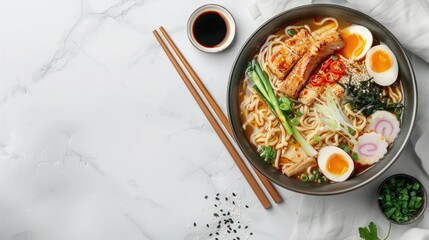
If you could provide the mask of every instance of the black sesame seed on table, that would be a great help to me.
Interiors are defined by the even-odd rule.
[[[216,204],[213,205],[216,207],[218,207],[218,205]]]
[[[208,196],[206,194],[205,199],[208,199]]]
[[[236,233],[238,232],[234,229],[233,232]]]
[[[247,227],[249,226],[245,226],[245,229],[249,228]]]
[[[219,198],[217,197],[214,199],[219,200]]]
[[[219,229],[221,226],[222,225],[218,225],[217,228]]]
[[[235,206],[235,201],[233,201],[232,202]]]
[[[233,191],[232,195],[235,197],[236,195]]]
[[[228,199],[229,198],[225,197],[225,200],[228,201]]]
[[[253,235],[253,232],[251,232],[250,235]]]
[[[209,236],[212,236],[214,234],[210,233]]]
[[[220,209],[220,212],[223,212],[223,209]]]
[[[216,196],[219,196],[219,193],[217,193]]]
[[[214,233],[217,235],[219,235],[219,232]]]
[[[207,227],[209,227],[209,224],[206,224]]]
[[[198,225],[194,222],[193,224],[195,228],[197,226]]]
[[[249,208],[249,206],[247,205],[244,206],[247,208]]]

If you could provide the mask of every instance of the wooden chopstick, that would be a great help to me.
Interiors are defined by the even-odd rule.
[[[175,68],[181,77],[188,89],[191,93],[199,106],[202,110],[205,115],[225,146],[232,157],[236,164],[255,193],[264,208],[268,208],[271,207],[271,204],[263,191],[237,152],[220,126],[207,106],[190,81],[186,74],[181,67],[160,36],[156,30],[154,30],[153,33]]]
[[[165,27],[160,27],[160,30],[170,45],[173,50],[190,74],[192,78],[216,114],[222,123],[224,127],[228,132],[233,139],[234,135],[232,132],[231,128],[227,119],[225,115],[200,79],[188,62],[164,28]],[[274,202],[278,203],[282,201],[282,198],[269,180],[256,169],[252,166],[254,171],[274,201]]]

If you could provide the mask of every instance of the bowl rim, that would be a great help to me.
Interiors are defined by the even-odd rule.
[[[415,222],[421,218],[423,216],[427,206],[427,193],[425,188],[421,181],[414,177],[408,174],[404,173],[398,173],[392,175],[388,177],[379,185],[376,196],[377,200],[377,204],[379,209],[381,213],[386,219],[392,223],[400,225],[407,225]],[[420,184],[423,195],[422,197],[424,202],[420,210],[417,215],[413,215],[413,217],[408,220],[408,221],[400,223],[395,221],[394,220],[387,217],[382,210],[382,207],[378,198],[380,194],[383,185],[387,183],[391,178],[404,178],[410,180],[412,182]]]
[[[320,4],[308,4],[289,9],[277,14],[259,26],[246,40],[241,47],[236,56],[233,63],[229,74],[226,103],[229,123],[235,139],[239,139],[238,136],[236,127],[231,120],[233,117],[231,101],[236,101],[236,99],[231,99],[231,88],[233,80],[234,71],[244,51],[253,38],[263,29],[269,25],[278,18],[284,15],[289,14],[295,11],[304,10],[311,10],[315,8],[326,8],[348,12],[362,16],[388,34],[388,36],[399,48],[400,53],[404,56],[405,67],[409,70],[412,93],[411,97],[414,103],[410,112],[411,116],[410,123],[410,127],[405,131],[401,131],[398,137],[405,133],[404,141],[398,144],[397,152],[393,155],[391,160],[382,169],[366,179],[356,184],[344,189],[336,189],[324,192],[317,192],[309,190],[301,189],[298,187],[292,187],[279,181],[266,170],[258,167],[253,161],[243,145],[240,141],[236,141],[238,146],[252,166],[254,166],[257,170],[274,183],[282,187],[295,192],[303,194],[319,196],[323,196],[340,194],[355,190],[369,183],[384,173],[398,158],[404,149],[413,130],[417,111],[418,101],[417,84],[414,71],[408,56],[403,47],[396,37],[385,27],[380,23],[368,15],[364,13],[351,8],[335,4],[318,3]]]

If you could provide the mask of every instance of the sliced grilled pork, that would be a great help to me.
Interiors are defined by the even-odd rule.
[[[338,31],[335,31],[321,39],[315,42],[310,48],[296,64],[293,69],[288,75],[284,81],[280,85],[280,91],[284,93],[290,97],[295,99],[298,98],[300,92],[303,88],[307,82],[311,74],[318,64],[324,59],[335,52],[343,47],[345,43],[341,35]]]
[[[296,35],[290,38],[285,41],[283,46],[277,48],[268,60],[268,66],[271,71],[275,75],[280,79],[284,79],[287,74],[310,47],[314,41],[310,33],[306,29],[301,29]]]
[[[318,99],[325,89],[325,88],[317,86],[318,87],[314,86],[309,82],[308,81],[306,85],[299,94],[299,96],[298,101],[303,104],[309,106],[313,103],[314,103],[317,97]],[[331,88],[329,89],[340,99],[345,91],[343,87],[336,83],[328,84],[329,85],[325,87],[327,88]]]
[[[303,56],[308,50],[316,40],[314,38],[311,33],[304,29],[301,29],[296,35],[291,38],[290,38],[285,41],[285,45],[290,49],[297,55],[299,56]]]
[[[303,104],[309,106],[319,97],[323,89],[322,88],[318,86],[314,86],[310,83],[308,82],[304,88],[300,93],[299,96],[298,101]]]
[[[280,79],[284,79],[286,75],[287,75],[300,58],[302,56],[299,56],[293,53],[289,48],[282,46],[274,53],[268,61],[268,66],[272,73]]]

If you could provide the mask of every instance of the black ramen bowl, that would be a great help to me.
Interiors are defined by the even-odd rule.
[[[237,142],[242,151],[251,163],[262,173],[273,182],[287,189],[304,194],[317,195],[331,195],[344,193],[358,188],[370,182],[379,176],[390,167],[399,156],[405,145],[411,133],[415,119],[417,108],[417,97],[416,82],[413,70],[409,60],[402,46],[392,33],[374,19],[361,12],[348,8],[336,5],[326,4],[313,4],[299,7],[286,11],[277,15],[266,22],[255,31],[248,39],[240,50],[231,70],[229,81],[227,97],[227,103],[229,119]],[[359,175],[349,179],[344,182],[328,184],[314,184],[301,182],[293,178],[290,178],[263,162],[257,152],[248,140],[242,127],[240,116],[238,97],[240,80],[242,81],[247,64],[254,54],[256,50],[265,40],[268,36],[281,27],[287,24],[298,20],[317,16],[330,16],[343,19],[349,22],[367,27],[372,33],[374,37],[387,44],[396,56],[399,67],[399,77],[401,80],[404,96],[403,102],[404,108],[401,124],[401,132],[384,158],[378,163]]]

